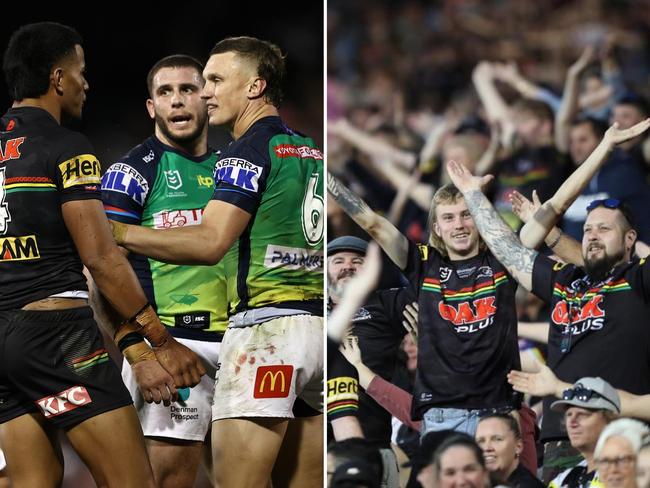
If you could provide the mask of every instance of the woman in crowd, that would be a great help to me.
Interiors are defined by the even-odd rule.
[[[543,488],[544,484],[519,462],[523,447],[522,437],[518,422],[514,417],[506,414],[494,414],[482,417],[478,424],[476,434],[476,440],[483,452],[485,463],[494,484],[505,484],[514,488]]]

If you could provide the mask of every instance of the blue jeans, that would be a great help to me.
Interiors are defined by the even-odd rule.
[[[453,430],[459,432],[463,432],[474,438],[479,418],[479,414],[483,411],[476,409],[471,409],[441,408],[433,407],[425,412],[422,420],[421,437],[430,432],[445,430]]]

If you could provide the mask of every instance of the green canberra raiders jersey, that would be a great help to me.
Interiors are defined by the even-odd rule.
[[[312,140],[297,133],[285,126],[279,117],[266,117],[257,121],[236,141],[225,150],[216,165],[214,200],[221,200],[237,206],[251,214],[251,220],[245,231],[223,259],[226,267],[231,313],[268,306],[301,310],[318,315],[323,314],[323,237],[324,229],[323,156]]]
[[[192,157],[164,144],[152,136],[108,168],[102,179],[102,197],[106,213],[110,219],[157,229],[164,229],[200,224],[204,207],[209,201],[214,189],[213,173],[218,154],[211,151],[200,157]],[[228,303],[223,263],[212,266],[191,266],[167,264],[132,253],[129,259],[150,302],[156,310],[162,321],[174,336],[202,340],[218,340],[227,326]]]

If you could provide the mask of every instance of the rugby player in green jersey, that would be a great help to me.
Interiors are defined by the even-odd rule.
[[[322,245],[324,229],[323,156],[311,139],[289,129],[278,116],[285,62],[279,49],[270,43],[249,37],[223,39],[214,48],[203,72],[206,82],[201,96],[207,103],[210,125],[226,127],[235,140],[222,154],[216,164],[214,195],[206,207],[200,225],[160,230],[114,222],[113,229],[117,242],[133,252],[174,264],[211,264],[224,260],[230,301],[229,324],[222,345],[213,409],[212,440],[215,480],[220,487],[265,487],[271,478],[276,486],[321,486],[322,475],[323,259]]]
[[[131,252],[129,259],[148,298],[171,335],[195,352],[200,357],[208,373],[190,390],[181,390],[181,400],[170,404],[162,391],[152,404],[138,389],[144,375],[152,372],[157,364],[147,363],[147,369],[137,369],[124,362],[122,371],[123,379],[132,396],[140,418],[156,482],[159,487],[193,487],[204,447],[210,450],[209,431],[211,423],[214,381],[222,337],[227,326],[228,310],[224,265],[204,266],[180,266],[164,263]],[[172,55],[159,60],[148,73],[147,82],[150,97],[146,103],[148,112],[155,125],[154,134],[108,168],[102,178],[102,197],[106,213],[111,220],[158,229],[196,225],[200,223],[203,209],[210,200],[214,190],[213,174],[218,154],[207,146],[207,105],[200,95],[204,84],[202,76],[203,67],[196,59],[182,55]]]

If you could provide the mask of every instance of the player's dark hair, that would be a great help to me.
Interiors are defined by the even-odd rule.
[[[164,68],[182,68],[187,67],[196,69],[201,76],[202,74],[204,66],[195,58],[187,55],[179,54],[175,54],[163,58],[154,64],[154,65],[149,71],[146,79],[149,96],[153,97],[153,79],[158,72],[159,71]]]
[[[572,128],[582,125],[588,125],[597,139],[602,139],[605,133],[608,128],[607,124],[603,121],[589,116],[581,117],[577,119],[571,124]]]
[[[241,56],[254,62],[256,66],[258,76],[262,78],[266,81],[266,88],[264,92],[265,101],[279,108],[283,98],[282,87],[283,80],[286,72],[285,67],[284,57],[279,47],[269,42],[255,38],[243,36],[223,39],[216,44],[209,55],[219,54],[229,52],[234,52]]]
[[[441,468],[441,459],[444,453],[449,449],[453,447],[464,447],[470,450],[473,454],[477,463],[485,470],[485,462],[482,450],[471,436],[463,433],[455,433],[457,434],[444,440],[436,450],[433,457],[435,463],[438,470]]]
[[[73,28],[54,22],[40,22],[22,26],[12,34],[4,54],[3,69],[10,98],[15,101],[20,101],[26,98],[37,98],[47,93],[50,80],[50,73],[55,64],[74,52],[75,45],[82,45],[82,38]]]
[[[542,121],[548,121],[552,123],[554,122],[554,113],[549,105],[541,101],[522,98],[515,102],[513,106],[513,110],[519,112],[527,113]]]

